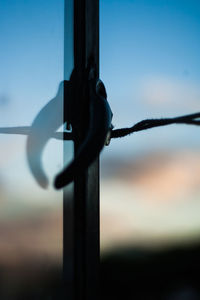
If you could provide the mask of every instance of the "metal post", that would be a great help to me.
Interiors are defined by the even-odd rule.
[[[63,230],[63,236],[64,240],[63,245],[64,282],[67,290],[66,294],[70,300],[94,300],[98,298],[99,251],[99,160],[97,159],[87,170],[76,176],[74,184],[74,196],[73,203],[68,203],[66,190],[64,191]],[[74,66],[78,74],[77,82],[77,86],[81,86],[88,63],[91,57],[96,67],[97,77],[99,70],[99,0],[65,0],[65,10],[69,9],[73,10],[73,32],[72,32],[74,44],[73,50],[74,60]],[[87,114],[81,116],[79,130],[79,138],[74,141],[75,156],[85,134],[88,122]],[[82,107],[88,104],[81,94],[77,93],[77,99]],[[65,70],[68,65],[66,61],[68,59],[66,51],[69,52],[71,42],[65,43]],[[69,11],[65,11],[65,15],[70,21],[70,16]],[[65,26],[71,26],[66,21]],[[68,30],[66,28],[65,35]],[[70,39],[65,36],[65,39]]]

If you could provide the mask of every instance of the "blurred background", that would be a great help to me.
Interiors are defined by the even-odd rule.
[[[200,67],[199,63],[200,43],[200,5],[198,1],[111,1],[101,1],[100,39],[101,77],[106,84],[109,102],[114,113],[113,122],[115,128],[130,126],[143,119],[166,117],[173,117],[199,111],[200,107]],[[198,239],[200,226],[199,210],[200,200],[200,160],[199,151],[200,147],[199,128],[185,125],[170,125],[170,126],[137,133],[122,139],[112,140],[110,146],[104,150],[102,157],[101,203],[102,213],[102,252],[116,244],[132,243],[150,247],[163,246]],[[117,224],[109,227],[109,222]]]
[[[195,274],[199,267],[199,248],[200,226],[199,210],[200,206],[200,151],[199,128],[182,125],[171,125],[141,132],[116,140],[112,140],[101,156],[101,225],[102,281],[110,292],[109,297],[120,299],[127,293],[127,299],[200,299]],[[200,40],[200,1],[128,0],[103,1],[100,5],[100,75],[106,85],[109,102],[114,113],[113,124],[116,128],[131,126],[142,119],[166,117],[173,117],[199,111],[200,107],[200,70],[199,66]],[[108,293],[102,293],[105,297]]]
[[[62,191],[55,191],[52,186],[52,181],[54,177],[63,166],[63,146],[62,141],[50,140],[43,153],[43,165],[50,182],[47,190],[42,189],[36,182],[29,169],[26,156],[26,136],[16,135],[0,134],[0,264],[0,298],[4,300],[11,299],[49,299],[52,295],[56,285],[61,281],[62,267],[62,209],[63,195]],[[63,80],[64,26],[64,1],[45,1],[1,0],[0,5],[0,36],[1,40],[0,71],[0,127],[30,126],[36,116],[45,104],[56,95],[59,83]]]
[[[200,143],[198,127],[182,125],[170,125],[170,126],[137,133],[125,138],[111,141],[110,146],[105,148],[101,156],[101,267],[101,291],[103,299],[120,298],[128,292],[126,299],[200,299],[195,271],[199,270],[199,248],[200,226],[199,210],[200,206]],[[114,115],[113,124],[116,128],[130,126],[143,119],[150,118],[171,117],[200,111],[200,1],[190,0],[100,0],[100,76],[106,86],[109,101]],[[26,136],[0,134],[0,299],[22,299],[21,295],[34,291],[34,297],[41,299],[47,294],[46,285],[56,290],[62,270],[62,192],[55,191],[50,185],[48,190],[42,190],[35,182],[28,168],[26,157]],[[56,94],[59,83],[63,78],[64,14],[63,15],[64,1],[1,0],[0,5],[0,35],[1,39],[0,72],[0,127],[30,125],[41,108]],[[46,147],[43,158],[44,167],[52,183],[54,176],[62,167],[63,146],[62,142],[51,140]],[[72,146],[69,142],[69,160],[72,155]]]

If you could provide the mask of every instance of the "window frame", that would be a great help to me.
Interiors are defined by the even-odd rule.
[[[73,201],[68,202],[68,188],[64,188],[63,197],[63,280],[66,299],[82,299],[93,300],[98,298],[99,272],[100,251],[99,230],[99,156],[94,163],[86,170],[76,176],[73,186]],[[92,56],[96,67],[97,78],[99,75],[99,0],[65,0],[64,51],[64,79],[68,79],[66,75],[72,62],[69,60],[73,59],[73,64],[78,74],[78,80],[77,84],[83,84],[84,73]],[[87,128],[88,120],[88,116],[84,116],[79,127],[80,135],[83,136]],[[83,140],[77,138],[74,143],[74,157],[76,158],[77,150]],[[64,163],[68,158],[65,143],[64,144]],[[88,105],[87,101],[81,97],[76,96],[80,98],[75,101],[84,101],[83,105]],[[67,100],[64,92],[64,112],[65,114]],[[72,40],[69,35],[72,34]]]

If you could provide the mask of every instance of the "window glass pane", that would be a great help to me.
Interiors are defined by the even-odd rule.
[[[142,119],[166,117],[173,117],[200,111],[200,62],[199,58],[200,48],[200,6],[198,1],[129,1],[104,1],[100,1],[101,9],[101,39],[100,43],[101,63],[101,78],[105,82],[109,100],[114,114],[113,123],[116,128],[131,126]],[[200,182],[199,178],[200,166],[200,144],[198,127],[181,125],[173,125],[166,127],[161,127],[137,133],[119,140],[112,140],[110,146],[104,150],[102,157],[101,192],[101,247],[104,252],[117,247],[135,246],[153,248],[175,246],[191,243],[199,238],[200,228],[199,208],[200,204]]]
[[[51,0],[47,1],[26,1],[18,0],[6,1],[2,0],[0,4],[0,37],[1,41],[0,64],[0,147],[0,275],[0,299],[50,299],[61,281],[62,261],[62,224],[63,192],[54,189],[53,184],[55,176],[63,167],[63,141],[56,139],[49,139],[42,154],[42,163],[49,182],[48,188],[44,189],[36,181],[28,165],[27,156],[27,136],[19,134],[5,134],[5,127],[13,127],[15,133],[19,126],[30,126],[37,115],[48,102],[56,96],[60,82],[63,80],[64,68],[64,1]],[[45,132],[47,125],[53,122],[51,113],[40,118],[41,132]],[[69,145],[65,157],[66,162],[72,157],[72,142],[64,142]],[[63,121],[63,110],[61,105],[61,110],[57,118],[60,124],[60,132]],[[32,143],[31,155],[38,151]],[[70,67],[72,57],[68,56],[68,60]],[[62,91],[58,101],[62,103]]]

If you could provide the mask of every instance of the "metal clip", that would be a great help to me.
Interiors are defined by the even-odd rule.
[[[93,79],[89,79],[88,83],[90,103],[89,104],[89,121],[88,132],[75,157],[71,164],[64,169],[61,173],[56,176],[55,183],[55,187],[59,189],[63,187],[69,183],[74,180],[75,174],[87,168],[97,157],[103,148],[110,132],[112,128],[112,123],[111,125],[113,115],[107,100],[106,91],[102,81]],[[72,126],[73,129],[73,123]]]
[[[60,85],[57,94],[37,115],[30,129],[27,142],[27,158],[30,169],[37,182],[44,188],[48,186],[48,179],[44,171],[42,164],[42,152],[47,142],[61,125],[61,118],[63,107],[63,91],[67,102],[67,107],[63,123],[67,124],[68,128],[72,127],[71,138],[76,141],[79,137],[76,136],[79,126],[79,118],[82,117],[84,119],[81,111],[77,109],[77,105],[74,100],[74,94],[76,91],[76,72],[74,70],[69,81],[63,81]],[[111,123],[113,114],[108,103],[105,87],[102,81],[94,79],[94,72],[91,71],[86,81],[89,98],[89,119],[88,130],[85,137],[76,154],[75,159],[56,176],[54,184],[57,189],[61,188],[73,181],[77,173],[82,171],[87,168],[97,157],[103,148],[105,144],[108,145],[111,135],[111,131],[113,127]]]

